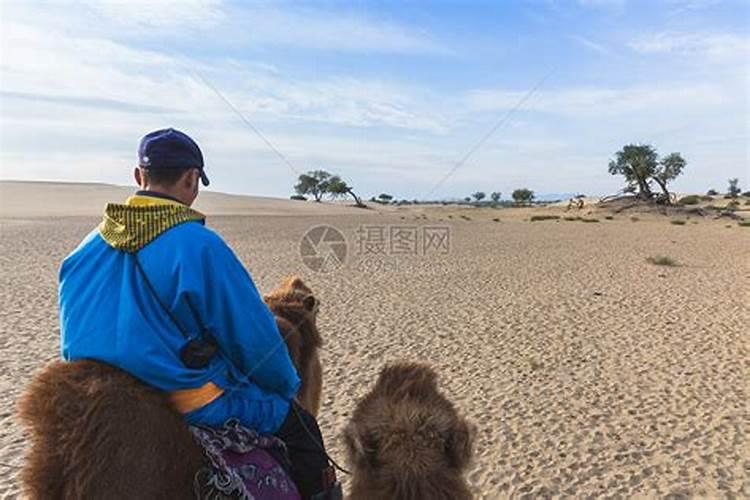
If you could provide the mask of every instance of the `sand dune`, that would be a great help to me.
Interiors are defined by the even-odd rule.
[[[98,216],[107,202],[121,202],[135,192],[134,188],[107,184],[47,182],[0,181],[0,217],[13,218],[22,218],[56,216]],[[234,195],[203,190],[194,208],[213,215],[318,215],[348,213],[360,210],[340,203],[313,203],[266,197]]]
[[[401,359],[428,361],[437,368],[446,392],[479,428],[475,464],[468,478],[478,498],[583,497],[750,497],[750,457],[748,453],[748,340],[750,277],[750,229],[719,221],[696,219],[681,227],[661,218],[633,222],[626,216],[591,224],[562,221],[528,222],[524,211],[493,210],[498,223],[485,213],[410,209],[381,212],[322,206],[326,213],[306,212],[318,207],[281,200],[243,199],[245,214],[285,213],[304,207],[295,217],[237,215],[209,217],[209,224],[225,236],[251,271],[261,291],[270,289],[286,274],[300,273],[321,298],[320,329],[327,342],[323,353],[325,388],[320,421],[332,455],[342,459],[343,447],[338,437],[358,398],[368,390],[385,361]],[[0,463],[19,465],[26,442],[13,417],[13,404],[32,372],[59,355],[55,276],[60,261],[97,222],[96,212],[111,195],[120,200],[128,189],[98,186],[95,201],[84,186],[15,190],[2,183],[0,266]],[[357,234],[362,225],[417,227],[444,226],[450,229],[450,247],[447,253],[419,251],[410,255],[361,253]],[[297,249],[305,230],[321,222],[337,227],[350,242],[346,265],[325,274],[307,269]],[[52,213],[54,204],[76,205],[85,195],[89,217],[27,218]],[[0,496],[12,498],[19,495],[14,470],[0,465]],[[651,255],[668,255],[681,264],[677,267],[655,267],[644,260]]]

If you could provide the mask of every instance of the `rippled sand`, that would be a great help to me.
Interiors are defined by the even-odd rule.
[[[327,342],[323,356],[325,379],[321,424],[333,456],[343,459],[343,446],[337,437],[357,401],[369,388],[382,365],[390,360],[411,359],[430,362],[438,369],[445,391],[479,427],[475,465],[468,476],[478,498],[538,496],[657,496],[750,497],[750,457],[748,453],[748,325],[750,321],[750,228],[708,219],[678,227],[661,218],[633,223],[626,216],[591,224],[561,221],[529,222],[523,213],[507,209],[478,217],[468,211],[470,221],[437,209],[416,216],[414,210],[294,216],[225,216],[209,218],[210,225],[223,234],[249,268],[261,290],[268,290],[287,274],[301,274],[321,298],[320,328]],[[97,217],[64,217],[53,219],[2,219],[0,226],[0,496],[13,497],[19,493],[12,466],[20,464],[25,440],[13,417],[14,403],[31,373],[58,355],[56,275],[59,262],[97,222]],[[364,255],[367,245],[357,237],[361,225],[389,228],[394,225],[415,226],[419,237],[426,226],[447,226],[450,231],[450,252],[409,255]],[[337,227],[349,241],[346,265],[325,274],[308,270],[299,255],[299,242],[308,227],[324,223]],[[644,260],[653,255],[667,255],[679,261],[680,267],[655,267]]]

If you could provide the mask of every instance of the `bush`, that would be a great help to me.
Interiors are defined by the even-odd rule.
[[[742,220],[744,221],[739,221],[738,224],[741,227],[750,227],[750,220]]]
[[[498,218],[493,218],[492,221],[495,222],[500,222],[500,219]]]
[[[581,217],[567,216],[563,218],[563,220],[568,221],[576,221],[581,220]]]
[[[634,216],[630,217],[631,222],[638,222],[640,219],[637,217]]]
[[[307,197],[306,197],[302,195],[292,195],[291,197],[290,195],[290,200],[301,201],[307,201]]]
[[[609,215],[608,215],[604,217],[607,220],[613,220],[614,218],[613,216]]]
[[[671,257],[665,256],[651,256],[646,258],[647,262],[654,265],[663,266],[675,267],[679,265],[676,260],[672,259]]]
[[[701,201],[701,197],[698,195],[689,195],[682,198],[678,201],[679,204],[684,205],[693,205],[697,204]]]
[[[746,191],[742,193],[742,196],[745,197],[750,197],[750,191]]]
[[[531,222],[550,220],[556,220],[560,219],[560,216],[556,215],[532,215],[530,219]]]
[[[710,196],[715,196],[719,194],[715,189],[710,189],[707,191],[707,195]]]
[[[598,223],[600,222],[599,219],[593,218],[581,218],[581,222],[586,223]]]
[[[670,223],[674,225],[685,225],[686,223],[686,221],[685,220],[677,219],[675,220],[671,220]]]

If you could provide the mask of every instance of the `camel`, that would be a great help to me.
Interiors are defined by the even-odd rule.
[[[70,499],[91,498],[130,499],[193,498],[196,484],[205,493],[206,485],[197,480],[196,472],[206,465],[204,456],[167,394],[146,385],[117,368],[96,361],[84,360],[72,362],[53,362],[36,375],[19,402],[19,419],[30,435],[31,445],[20,479],[26,496],[33,499]],[[344,435],[354,472],[352,498],[410,500],[424,498],[464,500],[472,497],[462,477],[471,456],[474,431],[437,389],[435,373],[428,366],[407,363],[385,367],[373,391],[360,402]],[[319,302],[299,278],[288,278],[280,288],[263,297],[276,318],[303,383],[298,399],[309,412],[318,413],[322,389],[322,371],[318,355],[322,341],[316,325]]]
[[[71,362],[53,362],[36,375],[19,402],[19,418],[29,431],[32,446],[20,479],[29,497],[38,499],[121,498],[189,498],[193,496],[193,477],[204,464],[202,452],[195,443],[181,416],[174,408],[167,394],[149,387],[116,367],[90,360]],[[315,415],[319,409],[322,390],[322,371],[318,351],[322,344],[316,323],[319,304],[309,288],[297,277],[290,277],[264,298],[274,315],[293,362],[303,381],[298,397],[301,406]]]
[[[438,389],[436,373],[427,365],[405,362],[387,366],[382,370],[374,387],[358,404],[344,432],[344,439],[352,472],[351,498],[373,500],[467,500],[473,497],[463,476],[472,458],[475,428],[459,415],[454,406]]]

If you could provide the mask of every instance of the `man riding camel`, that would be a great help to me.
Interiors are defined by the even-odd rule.
[[[326,499],[338,487],[326,479],[331,477],[322,437],[315,419],[293,401],[301,384],[274,319],[258,292],[248,271],[219,235],[205,226],[205,216],[191,207],[199,192],[199,184],[208,185],[202,154],[196,142],[178,130],[166,129],[148,133],[140,142],[134,177],[140,190],[121,204],[107,204],[101,224],[65,259],[60,270],[59,290],[62,357],[67,360],[95,359],[117,366],[148,384],[167,392],[187,423],[218,427],[231,418],[237,418],[242,425],[262,433],[272,433],[286,442],[291,474],[303,498]]]

